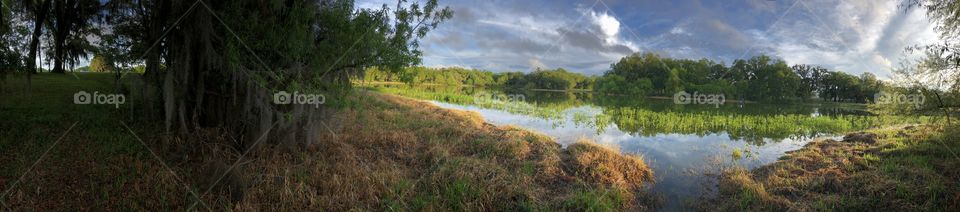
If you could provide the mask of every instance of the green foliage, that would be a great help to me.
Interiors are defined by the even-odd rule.
[[[404,68],[398,73],[396,73],[375,67],[368,68],[364,74],[363,80],[377,82],[402,82],[410,84],[427,84],[458,85],[487,86],[496,84],[493,73],[479,70],[474,70],[457,67],[441,68],[432,68],[416,66]]]
[[[404,68],[397,72],[385,70],[377,67],[368,68],[365,72],[363,80],[378,82],[400,82],[417,85],[424,84],[452,85],[457,86],[465,85],[478,86],[503,87],[517,89],[544,89],[559,90],[592,89],[593,85],[592,79],[581,74],[568,71],[562,68],[554,70],[538,70],[528,74],[516,72],[493,73],[488,71],[456,67],[440,68],[433,68],[417,66]]]
[[[668,96],[680,91],[716,94],[724,94],[727,99],[741,99],[778,102],[810,99],[815,93],[819,93],[822,99],[843,102],[867,102],[875,92],[885,86],[872,75],[866,74],[858,78],[842,72],[832,72],[820,67],[805,65],[788,66],[786,62],[761,55],[747,60],[736,60],[730,67],[705,59],[696,60],[667,58],[651,53],[636,53],[625,57],[611,66],[611,70],[596,80],[597,91],[616,94],[642,94]],[[652,86],[648,87],[646,82],[652,82]]]
[[[582,74],[570,72],[562,68],[559,68],[554,70],[541,70],[539,69],[521,78],[513,78],[514,81],[507,84],[507,87],[514,88],[539,89],[561,90],[588,89],[588,78]]]
[[[375,66],[387,71],[396,73],[401,72],[402,68],[419,64],[421,60],[422,53],[419,39],[425,36],[430,30],[435,28],[443,21],[453,17],[453,11],[446,7],[439,7],[437,0],[430,0],[423,3],[418,2],[407,4],[403,4],[398,8],[390,8],[385,4],[381,9],[361,9],[354,11],[354,1],[335,1],[332,6],[321,8],[319,19],[320,34],[315,36],[321,39],[317,46],[317,59],[322,59],[320,76],[329,76],[331,72],[334,78],[347,79],[345,77],[361,75],[366,68]],[[408,76],[407,80],[416,81],[416,76]],[[335,61],[328,58],[341,58]]]
[[[834,102],[848,102],[865,103],[873,101],[874,94],[890,86],[877,79],[873,74],[865,73],[858,77],[846,73],[831,71],[818,66],[802,65],[790,66],[784,61],[761,55],[747,60],[736,60],[730,67],[705,59],[696,60],[667,58],[651,53],[641,54],[637,53],[625,57],[611,66],[611,70],[598,77],[589,77],[560,68],[553,70],[536,70],[528,74],[513,72],[493,73],[481,70],[469,70],[461,68],[439,68],[411,67],[402,69],[398,73],[377,68],[369,68],[363,80],[386,82],[401,82],[412,84],[471,85],[476,86],[503,87],[513,89],[592,90],[604,94],[615,94],[637,96],[653,95],[658,96],[670,96],[683,90],[689,93],[697,92],[703,94],[724,94],[727,100],[739,99],[779,103],[814,100],[815,96],[822,100]]]
[[[94,57],[91,61],[89,67],[90,71],[99,72],[111,72],[115,70],[116,68],[113,62],[113,60],[106,56],[104,55],[98,54],[94,56]]]

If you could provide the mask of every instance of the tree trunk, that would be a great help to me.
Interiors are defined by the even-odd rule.
[[[938,102],[938,108],[940,108],[944,114],[944,115],[946,119],[947,125],[951,125],[951,121],[949,112],[948,107],[945,106],[941,97],[938,91],[933,91],[933,92],[937,98]]]
[[[54,10],[55,18],[54,43],[54,66],[51,72],[54,73],[65,73],[64,66],[66,38],[68,37],[71,23],[71,18],[67,16],[68,5],[72,5],[72,1],[61,0],[56,3]]]
[[[28,86],[30,85],[31,79],[31,75],[36,73],[36,61],[38,54],[38,50],[40,38],[42,31],[42,26],[46,19],[47,13],[51,4],[51,0],[44,0],[40,7],[35,11],[35,15],[36,15],[34,28],[30,44],[30,51],[28,60],[26,62],[27,68],[30,68],[27,71]]]
[[[224,27],[211,13],[205,11],[189,13],[184,21],[164,39],[164,54],[155,58],[163,57],[167,68],[158,75],[149,75],[158,79],[149,80],[159,86],[162,97],[157,105],[162,105],[164,126],[168,132],[182,136],[189,136],[197,130],[208,128],[222,128],[240,136],[238,147],[245,149],[268,143],[304,144],[308,142],[315,142],[321,128],[318,120],[328,120],[329,112],[325,106],[303,105],[279,105],[272,102],[274,91],[269,85],[283,82],[269,79],[263,84],[257,83],[263,80],[250,74],[257,74],[260,64],[254,66],[232,65],[231,56],[224,52],[238,52],[252,58],[248,51],[244,51],[241,41],[229,36]],[[172,3],[171,10],[173,14],[181,14],[189,10],[188,0],[185,4]],[[224,2],[216,2],[209,5],[215,12]],[[306,66],[280,65],[286,67],[306,69]],[[153,63],[149,57],[147,63]],[[349,81],[338,81],[344,83]]]
[[[142,91],[143,93],[145,108],[145,113],[147,117],[160,117],[157,109],[157,103],[162,101],[162,97],[159,93],[161,80],[161,65],[160,61],[163,48],[161,44],[157,43],[164,39],[162,36],[170,8],[170,1],[162,0],[158,0],[156,9],[152,10],[150,15],[143,21],[147,26],[147,42],[152,46],[155,42],[158,45],[146,53],[145,64],[145,70],[143,75],[144,83]]]

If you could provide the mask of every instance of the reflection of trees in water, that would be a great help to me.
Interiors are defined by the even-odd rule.
[[[752,144],[763,145],[765,138],[778,141],[788,138],[795,139],[806,139],[825,134],[839,133],[893,124],[921,122],[926,118],[908,117],[890,117],[853,115],[815,116],[791,114],[761,115],[739,114],[729,114],[718,112],[658,112],[640,108],[630,107],[620,107],[618,108],[603,108],[603,114],[621,130],[636,136],[650,136],[667,133],[690,134],[701,136],[712,134],[727,133],[731,139],[742,140]]]
[[[377,88],[384,92],[417,98],[503,111],[515,114],[533,117],[546,121],[555,128],[571,124],[576,126],[595,129],[597,134],[602,134],[614,123],[619,130],[635,136],[652,136],[660,134],[685,134],[702,136],[725,133],[732,139],[745,141],[759,146],[770,140],[779,141],[785,139],[807,139],[826,134],[838,133],[886,125],[924,121],[926,118],[883,116],[874,116],[856,108],[830,107],[815,107],[808,105],[785,105],[751,104],[744,105],[728,104],[716,108],[712,105],[678,105],[669,100],[640,97],[594,95],[590,93],[504,90],[489,89],[476,87],[426,86],[413,87],[390,86]],[[599,114],[589,114],[582,112],[572,112],[571,123],[567,121],[566,113],[572,108],[593,104],[603,109]],[[515,95],[523,94],[522,101],[503,101],[499,98],[485,99],[486,95]]]

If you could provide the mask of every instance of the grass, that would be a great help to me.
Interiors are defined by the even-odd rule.
[[[250,188],[250,195],[258,198],[241,200],[237,207],[253,209],[283,209],[290,205],[304,205],[333,210],[366,209],[410,211],[433,210],[547,210],[573,207],[587,207],[571,199],[581,198],[578,191],[596,189],[615,190],[625,197],[612,207],[618,209],[635,208],[639,209],[651,207],[651,203],[639,198],[647,196],[641,188],[652,181],[652,174],[643,162],[635,157],[622,155],[614,150],[590,143],[582,143],[582,147],[563,149],[546,136],[507,126],[499,127],[487,124],[476,113],[441,109],[424,102],[391,95],[372,93],[361,108],[345,111],[336,118],[343,129],[336,135],[308,148],[316,157],[302,158],[270,157],[250,165],[253,170],[263,170],[262,174],[283,179],[297,178],[295,173],[303,173],[306,179],[295,183],[285,181],[262,184]],[[612,169],[601,175],[586,175],[595,172],[588,167],[642,168],[643,170]],[[571,160],[595,155],[597,160]]]
[[[957,126],[921,125],[920,126],[890,127],[849,134],[841,141],[831,140],[815,141],[796,151],[790,153],[774,163],[750,171],[739,168],[730,168],[721,175],[718,196],[704,200],[703,207],[712,209],[717,208],[728,210],[797,210],[801,211],[818,210],[860,211],[869,210],[914,211],[957,211],[960,207],[960,161],[955,153],[960,151],[960,131]]]
[[[29,94],[24,78],[12,77],[7,79],[0,94],[0,138],[0,170],[0,191],[10,191],[0,198],[9,207],[20,209],[47,210],[62,208],[73,208],[82,210],[103,209],[110,210],[148,208],[165,209],[177,204],[187,204],[188,199],[183,188],[161,165],[150,157],[146,148],[122,127],[121,121],[136,129],[144,128],[139,122],[127,120],[129,107],[115,108],[111,105],[73,105],[73,94],[78,91],[109,93],[114,91],[112,75],[108,74],[77,73],[76,75],[41,74],[34,76]],[[66,131],[75,124],[74,129]]]
[[[571,209],[619,210],[652,208],[656,203],[644,189],[652,180],[652,173],[639,157],[620,154],[613,149],[586,142],[564,149],[546,136],[508,126],[497,127],[486,123],[475,113],[442,109],[420,101],[379,93],[359,93],[350,97],[360,104],[341,110],[325,123],[331,133],[310,144],[271,146],[255,149],[234,168],[229,168],[242,152],[235,148],[234,136],[216,128],[199,130],[188,137],[174,137],[162,132],[161,123],[140,118],[135,102],[129,102],[118,109],[105,105],[73,105],[72,94],[78,91],[114,92],[110,74],[89,73],[74,75],[36,74],[29,95],[21,79],[9,78],[0,96],[0,162],[0,191],[11,190],[0,201],[17,210],[52,210],[60,208],[74,208],[84,210],[186,210],[195,202],[194,192],[204,201],[194,209],[258,211],[263,210],[514,210],[529,211]],[[80,123],[55,146],[56,141],[72,123]],[[33,168],[29,168],[48,149],[52,150]],[[135,85],[127,98],[136,99]],[[137,83],[134,76],[124,83]],[[220,175],[227,176],[215,185]]]

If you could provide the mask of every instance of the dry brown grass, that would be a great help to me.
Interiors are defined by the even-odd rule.
[[[570,145],[566,150],[568,158],[567,164],[572,173],[582,179],[586,180],[591,183],[603,185],[612,185],[623,188],[637,188],[647,182],[653,181],[653,172],[646,164],[641,157],[630,155],[624,156],[618,150],[603,146],[587,141],[583,141]]]
[[[231,168],[242,153],[238,148],[237,138],[225,131],[214,129],[199,130],[186,137],[165,139],[162,133],[137,130],[146,143],[172,170],[168,170],[138,143],[123,143],[133,154],[112,154],[96,153],[105,146],[88,145],[98,139],[84,137],[86,129],[75,134],[71,141],[60,146],[35,170],[4,200],[12,208],[30,210],[51,210],[62,208],[85,210],[184,210],[193,206],[194,200],[187,188],[201,194],[203,202],[193,209],[206,210],[205,204],[213,210],[261,211],[319,210],[341,211],[350,210],[454,211],[607,210],[643,210],[652,207],[653,203],[643,188],[652,181],[652,173],[640,157],[619,154],[617,150],[585,142],[572,145],[566,150],[547,136],[509,126],[495,126],[488,124],[476,113],[438,108],[428,103],[391,95],[368,94],[359,96],[363,106],[338,112],[327,124],[337,133],[324,135],[316,142],[298,147],[263,145],[254,149],[235,168]],[[0,180],[6,186],[12,179],[4,177]],[[112,131],[104,130],[103,135],[115,136]],[[134,142],[132,135],[121,134]]]
[[[939,170],[957,170],[959,162],[943,148],[956,147],[955,135],[946,135],[941,128],[933,126],[909,126],[852,133],[840,141],[831,140],[815,141],[796,151],[790,152],[775,163],[749,171],[739,168],[728,169],[720,176],[718,197],[704,201],[703,209],[750,210],[784,210],[799,211],[822,210],[887,210],[902,211],[925,210],[957,210],[960,204],[956,195],[960,195],[960,174]]]
[[[476,113],[438,108],[428,103],[390,95],[371,94],[361,101],[369,103],[360,108],[341,112],[335,118],[338,124],[336,135],[329,135],[303,149],[282,152],[268,147],[251,157],[258,158],[241,167],[246,188],[242,200],[234,203],[224,200],[227,192],[207,196],[207,201],[228,205],[235,210],[418,210],[536,210],[590,208],[594,198],[609,198],[605,196],[583,196],[581,191],[612,190],[624,201],[612,201],[613,207],[623,209],[642,209],[650,207],[650,202],[639,198],[647,196],[641,187],[653,181],[652,173],[640,157],[623,155],[614,150],[587,143],[573,144],[566,150],[546,136],[508,126],[499,127],[488,124]],[[572,197],[590,201],[569,201]]]
[[[235,167],[234,163],[243,153],[237,140],[249,140],[232,133],[216,129],[195,129],[188,135],[173,137],[163,133],[162,122],[136,117],[139,112],[104,108],[78,107],[65,101],[62,105],[49,105],[48,99],[69,99],[72,88],[59,91],[43,91],[58,98],[33,98],[44,101],[20,102],[32,107],[46,104],[49,108],[3,108],[0,135],[0,191],[11,190],[10,195],[0,198],[7,207],[0,210],[31,211],[59,210],[100,211],[129,211],[142,210],[185,211],[192,207],[195,200],[190,191],[201,193],[202,204],[192,208],[199,211],[212,210],[264,211],[421,210],[429,211],[488,210],[586,210],[647,209],[650,205],[640,187],[649,181],[649,171],[627,169],[646,169],[641,160],[601,148],[579,148],[571,153],[546,136],[508,126],[499,127],[488,124],[476,113],[441,109],[428,103],[388,95],[374,94],[355,96],[360,106],[340,111],[326,123],[336,134],[328,134],[313,143],[298,146],[262,145],[256,148]],[[53,146],[58,136],[74,121],[82,123],[58,145]],[[48,147],[53,149],[34,169],[27,171]],[[72,76],[58,77],[57,85],[77,83]],[[111,75],[102,75],[100,82],[89,81],[107,86]],[[64,88],[60,86],[34,86],[38,88]],[[17,181],[25,173],[25,180]]]

